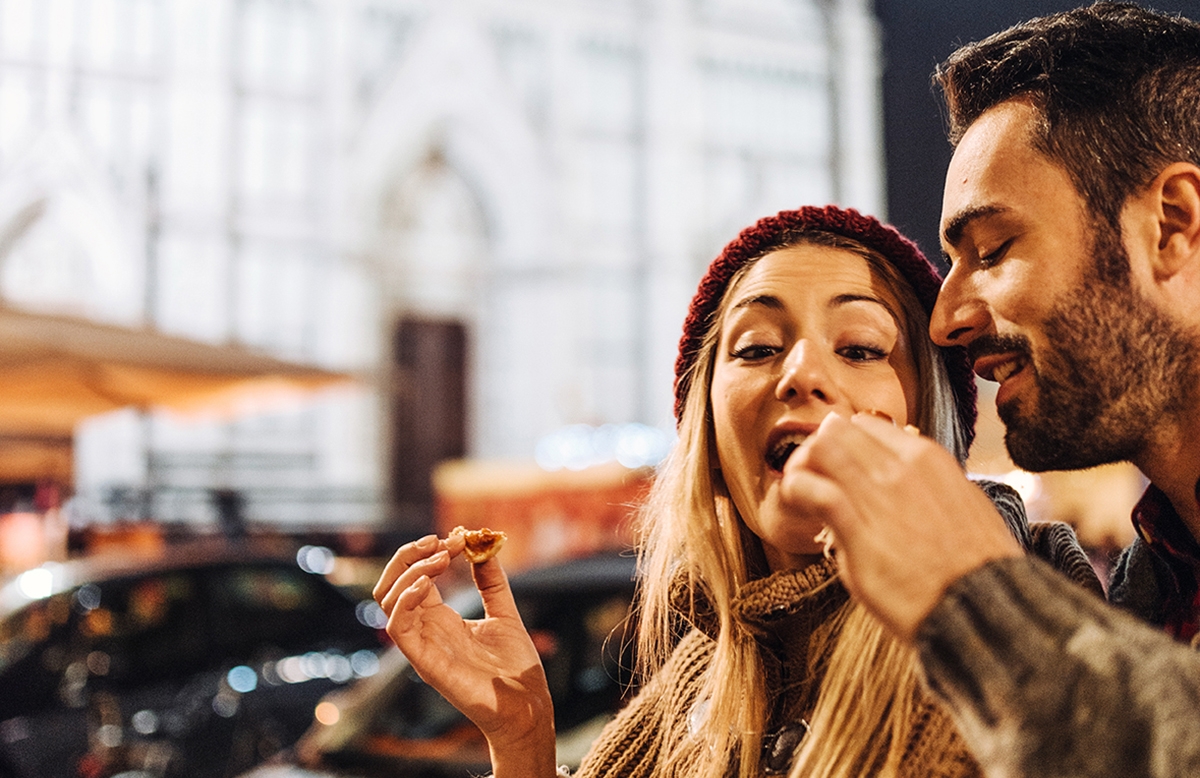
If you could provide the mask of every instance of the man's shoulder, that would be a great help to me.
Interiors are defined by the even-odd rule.
[[[1029,551],[1032,541],[1028,519],[1024,503],[1018,492],[1006,484],[983,477],[974,476],[970,479],[988,496],[1013,535],[1023,548]]]
[[[1111,572],[1108,590],[1108,598],[1110,603],[1137,616],[1148,623],[1162,625],[1165,621],[1165,605],[1169,590],[1171,576],[1165,562],[1139,537],[1121,553]]]

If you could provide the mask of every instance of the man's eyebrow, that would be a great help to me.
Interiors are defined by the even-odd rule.
[[[961,210],[948,220],[943,230],[943,240],[945,244],[952,246],[958,245],[967,227],[974,221],[1008,211],[1006,207],[998,205],[982,205]]]

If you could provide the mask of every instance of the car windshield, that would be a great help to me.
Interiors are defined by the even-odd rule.
[[[189,674],[235,659],[246,661],[308,649],[317,643],[346,650],[363,647],[365,629],[355,618],[353,607],[332,601],[339,594],[299,568],[277,563],[258,563],[175,570],[86,584],[28,605],[0,622],[0,686],[11,690],[0,698],[0,719],[64,704],[71,708],[82,706],[88,680],[102,678],[107,686],[121,688]]]

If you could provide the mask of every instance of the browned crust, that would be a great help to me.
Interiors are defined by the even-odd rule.
[[[468,561],[474,564],[480,564],[487,561],[497,554],[507,538],[506,532],[482,528],[475,530],[469,530],[462,526],[457,526],[450,532],[450,536],[463,535],[466,544],[464,554]]]

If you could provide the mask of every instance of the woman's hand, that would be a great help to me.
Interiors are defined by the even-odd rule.
[[[441,540],[432,534],[402,546],[388,563],[372,593],[388,617],[387,632],[420,676],[479,727],[490,744],[495,775],[534,776],[555,774],[553,709],[545,674],[536,649],[520,618],[504,571],[495,557],[472,568],[474,581],[482,596],[484,619],[467,621],[444,603],[434,580],[448,569],[452,558],[462,553],[465,543],[461,536]]]

